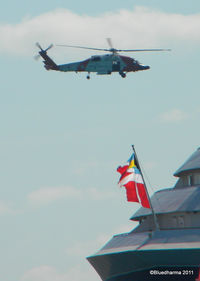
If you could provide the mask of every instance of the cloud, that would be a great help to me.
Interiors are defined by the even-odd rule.
[[[8,214],[13,214],[17,212],[13,210],[9,205],[9,204],[2,201],[0,203],[0,216]]]
[[[38,267],[32,269],[25,273],[22,279],[24,281],[35,281],[33,280],[41,281],[58,281],[59,279],[58,274],[55,268],[45,265]],[[60,277],[60,281],[62,280]]]
[[[199,31],[200,29],[200,14],[183,15],[181,14],[172,14],[143,7],[136,7],[132,10],[121,10],[102,14],[95,17],[77,14],[67,9],[57,9],[32,18],[25,17],[21,22],[16,24],[0,23],[0,35],[1,39],[0,46],[0,53],[30,55],[35,51],[34,45],[38,40],[45,48],[49,43],[68,44],[76,44],[100,47],[106,47],[105,37],[112,37],[116,48],[168,47],[172,44],[193,44],[200,43]],[[67,53],[71,55],[74,50],[67,48]],[[52,54],[55,51],[51,50]]]
[[[81,192],[77,189],[69,186],[65,187],[66,186],[60,187],[43,187],[30,193],[28,196],[28,200],[31,204],[36,205],[46,205],[58,200],[63,199],[67,199],[80,197],[81,196]]]
[[[85,257],[93,253],[98,250],[107,242],[111,239],[113,235],[117,233],[128,232],[134,228],[136,224],[135,222],[130,222],[126,225],[122,225],[115,229],[110,233],[103,233],[97,236],[96,239],[79,242],[73,245],[67,247],[65,252],[70,256],[70,258],[74,257],[78,257],[78,264],[68,269],[67,272],[61,273],[56,267],[47,265],[41,265],[33,268],[24,273],[20,281],[66,281],[70,280],[77,281],[89,281],[100,280],[99,276],[88,262]]]
[[[59,200],[70,200],[71,198],[75,198],[79,200],[85,200],[89,199],[96,200],[103,200],[113,198],[116,196],[116,192],[108,191],[103,190],[105,189],[89,188],[84,188],[80,189],[75,187],[67,186],[63,186],[59,187],[42,187],[28,194],[27,198],[29,203],[33,206],[38,206],[47,205]]]
[[[104,244],[110,240],[113,234],[113,233],[111,234],[101,234],[95,239],[87,241],[80,241],[76,243],[70,247],[68,246],[66,249],[66,254],[70,256],[71,257],[78,257],[82,259],[90,255],[101,248]]]
[[[113,235],[124,233],[127,233],[133,230],[138,224],[137,222],[130,221],[128,225],[128,222],[126,225],[122,225],[113,230],[109,233],[102,233],[97,236],[96,239],[91,240],[87,241],[81,241],[75,244],[70,247],[68,246],[66,250],[66,254],[67,254],[72,257],[72,256],[79,257],[82,259],[86,258],[85,257],[90,255],[101,248],[111,239]]]
[[[69,269],[67,273],[61,273],[54,267],[46,265],[41,266],[33,268],[25,273],[21,279],[21,281],[67,281],[71,280],[76,281],[86,281],[84,280],[91,281],[98,280],[98,276],[96,272],[94,271],[90,265],[85,263],[87,265],[80,266],[76,266]]]
[[[87,188],[85,193],[87,197],[87,198],[95,200],[100,200],[111,199],[115,197],[117,193],[113,191],[108,191],[104,189],[96,188]]]
[[[188,114],[183,111],[179,109],[171,109],[173,110],[163,113],[160,117],[160,118],[162,122],[171,123],[175,123],[183,121],[189,118]]]
[[[134,229],[138,224],[139,223],[132,221],[128,221],[130,222],[125,225],[122,225],[117,228],[114,232],[115,233],[120,233],[118,234],[123,233],[127,233]]]

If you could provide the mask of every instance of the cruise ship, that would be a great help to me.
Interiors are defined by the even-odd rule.
[[[199,269],[200,265],[200,148],[198,148],[189,158],[173,175],[178,178],[174,188],[163,189],[157,192],[152,196],[151,201],[157,220],[156,224],[151,209],[141,207],[130,219],[134,221],[138,222],[138,226],[130,232],[113,236],[112,239],[95,254],[87,258],[90,264],[92,265],[103,281],[134,281],[157,280],[200,280],[200,273]]]

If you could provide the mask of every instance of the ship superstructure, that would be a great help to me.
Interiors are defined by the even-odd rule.
[[[179,272],[181,276],[171,276],[170,279],[161,279],[164,280],[173,280],[178,277],[184,280],[195,280],[193,268],[197,268],[200,264],[200,149],[197,149],[185,163],[175,172],[174,176],[178,177],[178,181],[173,188],[166,189],[156,192],[151,199],[151,202],[157,218],[159,229],[156,229],[154,219],[151,210],[146,208],[141,207],[130,219],[139,223],[135,229],[128,233],[116,235],[99,251],[88,259],[103,281],[141,281],[148,277],[154,278],[148,274],[154,270],[170,270]]]

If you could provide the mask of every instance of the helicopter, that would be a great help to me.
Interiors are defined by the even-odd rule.
[[[125,78],[128,72],[133,72],[146,70],[150,69],[150,66],[146,66],[140,63],[133,58],[123,55],[119,55],[120,52],[141,52],[164,51],[170,51],[170,49],[124,49],[126,50],[119,49],[115,49],[110,38],[107,38],[107,41],[110,48],[108,49],[88,47],[81,46],[63,45],[56,45],[56,46],[72,48],[76,48],[92,50],[108,52],[111,54],[98,55],[94,55],[87,59],[82,61],[58,65],[47,55],[47,51],[53,47],[53,43],[46,49],[42,49],[39,43],[36,43],[36,46],[40,49],[39,53],[36,57],[36,59],[41,56],[44,60],[43,59],[44,67],[48,70],[52,70],[64,72],[86,72],[88,73],[86,77],[88,79],[90,79],[90,73],[93,72],[97,73],[99,75],[109,75],[114,72],[118,72],[122,78]]]

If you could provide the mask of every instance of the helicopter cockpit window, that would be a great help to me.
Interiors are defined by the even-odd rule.
[[[99,56],[95,56],[90,59],[93,61],[100,61],[101,59],[101,57]]]

